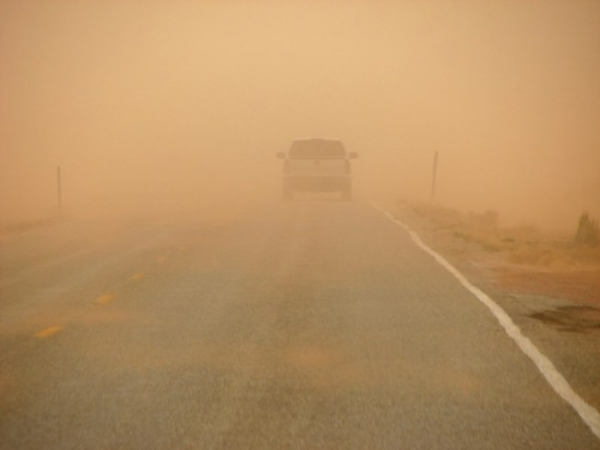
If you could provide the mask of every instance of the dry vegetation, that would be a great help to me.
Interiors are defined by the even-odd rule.
[[[491,209],[482,213],[466,213],[445,207],[422,204],[412,206],[413,211],[433,224],[434,229],[470,245],[472,251],[480,250],[490,253],[495,253],[507,263],[521,265],[530,265],[549,268],[553,267],[560,268],[600,265],[600,246],[593,238],[582,239],[580,235],[593,236],[593,231],[575,232],[571,235],[545,233],[532,226],[500,227],[499,214]],[[579,222],[594,224],[593,220],[588,218]]]
[[[8,235],[20,234],[59,223],[62,219],[59,215],[54,215],[32,220],[27,220],[15,222],[0,223],[0,237]]]
[[[481,269],[497,286],[510,291],[531,293],[562,297],[577,301],[596,304],[600,303],[600,244],[597,239],[597,222],[583,214],[578,227],[575,219],[572,233],[563,235],[544,232],[532,226],[504,227],[500,225],[499,215],[494,211],[479,213],[466,213],[445,207],[423,204],[410,206],[418,227],[427,234],[432,242],[445,253],[470,262]],[[582,233],[587,239],[582,239]],[[587,228],[581,231],[582,226]]]

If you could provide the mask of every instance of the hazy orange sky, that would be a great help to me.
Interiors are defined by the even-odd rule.
[[[534,223],[550,227],[573,227],[584,208],[600,217],[600,4],[597,0],[493,1],[182,1],[0,0],[0,221],[10,222],[49,214],[55,203],[54,178],[57,164],[63,168],[65,205],[76,208],[121,202],[170,205],[253,200],[279,196],[280,166],[274,152],[285,150],[294,137],[338,137],[360,155],[354,170],[363,193],[428,200],[433,152],[440,151],[438,203],[478,211],[495,208],[506,221]]]

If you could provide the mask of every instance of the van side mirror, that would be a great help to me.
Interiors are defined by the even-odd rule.
[[[348,155],[349,160],[350,159],[354,159],[358,158],[358,153],[354,152],[350,152]]]
[[[285,153],[283,152],[279,152],[276,154],[276,158],[279,159],[285,159]]]

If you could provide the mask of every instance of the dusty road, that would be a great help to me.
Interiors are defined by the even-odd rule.
[[[0,449],[505,449],[598,449],[599,441],[574,410],[554,392],[533,364],[508,337],[490,312],[445,269],[413,243],[406,232],[369,206],[360,203],[298,202],[282,204],[226,222],[187,221],[126,223],[74,222],[2,240],[0,247]]]

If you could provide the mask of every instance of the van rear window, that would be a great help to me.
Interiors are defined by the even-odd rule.
[[[289,157],[292,159],[332,159],[345,158],[346,152],[341,142],[333,140],[312,139],[310,140],[298,140],[293,142],[289,152]]]

